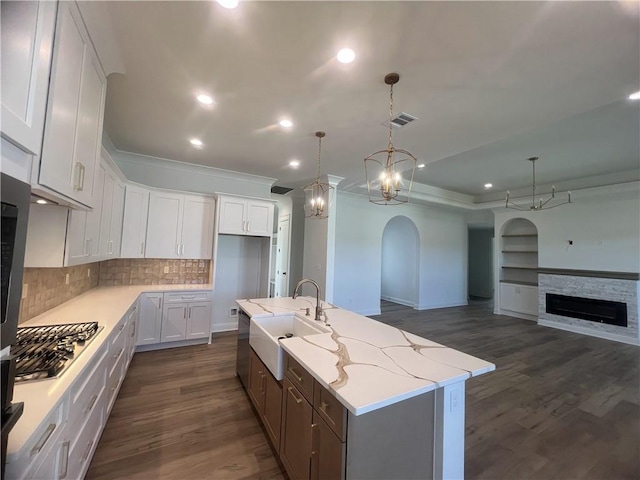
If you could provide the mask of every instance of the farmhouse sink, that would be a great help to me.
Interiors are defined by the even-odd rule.
[[[279,338],[302,337],[330,332],[331,330],[320,323],[310,319],[302,318],[296,315],[288,315],[250,319],[250,344],[262,361],[266,365],[277,380],[283,380],[283,351],[279,342]]]

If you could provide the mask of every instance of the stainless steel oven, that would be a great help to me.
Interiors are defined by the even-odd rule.
[[[1,364],[2,422],[1,428],[2,436],[1,469],[3,478],[7,440],[10,431],[21,416],[23,405],[19,403],[12,403],[15,369],[15,362],[11,355],[10,347],[15,341],[20,309],[25,250],[29,209],[31,190],[29,185],[0,172],[1,222],[0,226],[1,234],[1,324],[0,337],[1,347],[0,360]]]

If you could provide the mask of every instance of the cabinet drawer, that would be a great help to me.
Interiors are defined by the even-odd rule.
[[[124,354],[126,347],[127,333],[128,335],[127,329],[125,329],[125,323],[123,320],[118,327],[119,330],[116,335],[110,346],[107,360],[108,368],[107,373],[110,378],[114,374],[114,370],[120,359]]]
[[[314,390],[314,408],[338,437],[342,442],[346,441],[347,412],[343,405],[324,387],[316,383]]]
[[[104,417],[103,412],[103,408],[95,408],[75,439],[71,441],[67,463],[67,475],[61,478],[77,479],[84,476],[96,447],[102,430]],[[101,404],[104,400],[104,394],[98,399]],[[64,467],[59,470],[64,471]]]
[[[85,422],[87,417],[96,409],[99,408],[98,400],[103,393],[106,383],[106,370],[108,350],[108,345],[104,343],[94,363],[95,366],[87,372],[82,374],[71,389],[69,416],[69,424],[72,431],[78,431],[80,426]]]
[[[126,360],[126,356],[123,351],[122,351],[110,373],[107,382],[106,398],[107,414],[110,411],[116,398],[124,372],[124,365]]]
[[[313,404],[313,398],[314,380],[312,376],[294,359],[290,355],[286,354],[285,373],[286,377],[295,385],[309,402]]]
[[[211,301],[211,291],[198,291],[196,292],[164,293],[164,303],[178,303],[202,301]]]

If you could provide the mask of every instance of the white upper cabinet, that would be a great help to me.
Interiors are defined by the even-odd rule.
[[[94,192],[99,164],[106,84],[106,78],[97,57],[77,6],[74,2],[64,1],[59,4],[47,111],[46,115],[42,153],[37,183],[82,204],[93,207],[97,196]]]
[[[246,198],[232,196],[218,195],[219,207],[218,233],[223,234],[249,235],[256,236],[271,236],[273,228],[274,205],[270,202]]]
[[[149,210],[145,258],[181,258],[202,259],[211,258],[212,250],[213,222],[213,211],[214,203],[212,198],[198,195],[186,195],[169,192],[151,191],[149,199]]]
[[[120,241],[122,230],[122,225],[125,191],[124,186],[115,173],[106,165],[106,164],[101,163],[99,167],[102,171],[99,173],[99,177],[104,176],[102,199],[101,219],[100,222],[98,255],[100,260],[112,258],[118,258],[120,254]]]
[[[135,185],[126,185],[121,251],[121,258],[144,258],[146,242],[148,210],[149,210],[149,190]]]
[[[2,136],[30,154],[40,155],[47,98],[57,4],[50,1],[12,1],[0,3],[0,78],[1,126]]]

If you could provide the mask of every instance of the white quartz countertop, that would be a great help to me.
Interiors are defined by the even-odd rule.
[[[281,347],[310,372],[315,379],[326,388],[354,415],[363,414],[421,394],[495,370],[494,364],[355,313],[321,302],[331,333],[325,333],[284,339],[280,340]],[[253,318],[293,314],[304,315],[305,308],[310,307],[313,316],[316,299],[310,297],[237,300],[238,305]]]
[[[97,321],[100,327],[104,327],[64,372],[60,378],[40,380],[15,384],[13,398],[13,402],[24,402],[24,413],[10,433],[7,452],[7,461],[20,450],[41,422],[67,391],[76,378],[91,361],[109,335],[141,293],[150,292],[195,291],[212,290],[212,284],[171,285],[148,285],[97,287],[19,325],[23,327]]]

